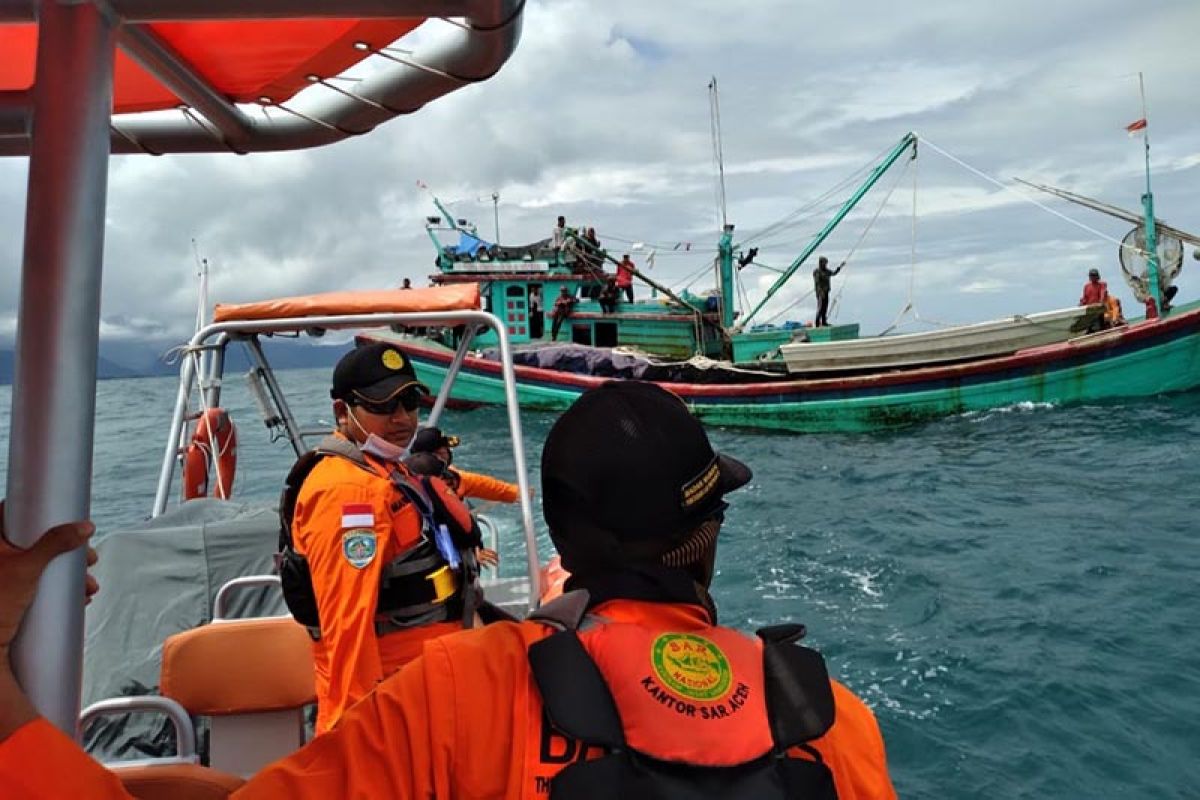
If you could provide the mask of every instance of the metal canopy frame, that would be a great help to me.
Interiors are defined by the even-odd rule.
[[[121,114],[112,119],[111,148],[112,153],[250,152],[288,150],[324,145],[364,134],[396,116],[414,112],[427,103],[464,86],[489,79],[508,60],[519,41],[524,0],[249,0],[106,0],[118,47],[181,99],[179,113]],[[375,55],[387,59],[388,67],[347,89],[326,84],[333,75],[308,75],[311,84],[323,84],[325,91],[309,90],[285,105],[264,99],[261,106],[281,112],[273,116],[251,115],[219,93],[186,59],[145,25],[154,22],[304,18],[456,18],[440,38],[415,53],[402,56],[358,42],[354,47],[366,56]],[[24,91],[0,92],[0,155],[23,155],[31,153],[35,93]],[[31,0],[0,0],[0,24],[35,21],[34,4]]]
[[[89,517],[102,262],[109,154],[284,150],[327,144],[362,133],[464,85],[489,78],[502,66],[519,42],[524,0],[88,0],[0,0],[0,24],[37,22],[36,78],[32,90],[0,92],[0,155],[30,156],[7,477],[6,529],[13,544],[28,547],[53,525]],[[462,14],[451,35],[410,58],[391,58],[388,68],[358,84],[355,92],[303,93],[277,119],[252,119],[226,100],[141,24],[158,21],[336,18],[408,18]],[[69,735],[77,736],[82,674],[84,554],[81,550],[58,557],[47,567],[12,652],[14,673],[40,713]],[[182,97],[188,111],[168,120],[113,114],[113,63],[118,45]]]
[[[197,383],[204,401],[214,406],[220,396],[209,394],[222,384],[223,350],[230,342],[248,339],[257,345],[257,337],[262,334],[297,333],[317,328],[327,330],[386,328],[395,325],[411,327],[464,325],[466,329],[424,427],[437,426],[476,331],[480,327],[491,329],[497,335],[515,470],[516,471],[530,591],[529,610],[536,608],[541,593],[539,562],[511,346],[505,324],[492,313],[474,310],[459,311],[384,313],[283,318],[274,320],[232,321],[210,324],[193,335],[181,359],[179,384],[170,426],[167,434],[151,516],[160,516],[166,509],[188,419],[189,399]],[[258,364],[267,370],[275,411],[284,419],[291,419],[291,414],[260,349],[256,348],[259,355]],[[298,455],[308,449],[303,434],[292,420],[287,426],[287,435]],[[203,360],[192,356],[215,347],[218,357],[206,376],[198,374],[197,364]]]

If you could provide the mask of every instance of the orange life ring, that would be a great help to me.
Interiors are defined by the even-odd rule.
[[[219,407],[205,410],[197,422],[193,435],[184,455],[183,472],[183,496],[185,500],[209,496],[209,463],[215,462],[217,483],[215,496],[224,499],[230,499],[236,470],[237,452],[237,438],[236,429],[227,412]]]

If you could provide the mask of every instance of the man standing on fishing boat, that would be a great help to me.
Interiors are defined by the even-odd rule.
[[[823,327],[829,325],[827,316],[829,305],[829,299],[831,288],[831,277],[839,274],[846,262],[842,262],[834,271],[828,268],[828,259],[822,255],[819,259],[817,268],[813,270],[814,288],[817,301],[817,309],[813,327]]]
[[[551,315],[552,319],[551,340],[556,341],[563,322],[570,316],[576,303],[576,299],[567,286],[560,286],[560,292],[554,303]]]
[[[635,266],[630,257],[629,254],[625,254],[622,259],[617,265],[616,282],[616,286],[625,294],[627,302],[633,302],[634,297],[633,288],[633,282]]]
[[[350,706],[370,691],[379,681],[419,655],[425,640],[470,626],[475,614],[471,556],[464,570],[460,554],[472,552],[482,543],[469,510],[442,480],[413,477],[400,461],[417,429],[419,402],[429,389],[417,381],[409,359],[385,342],[357,346],[340,360],[334,370],[331,393],[337,430],[292,467],[281,502],[281,577],[290,610],[312,633],[318,704],[317,732],[329,730]]]
[[[727,495],[752,478],[746,465],[713,451],[703,428],[677,396],[649,383],[615,380],[583,394],[551,429],[542,456],[544,511],[550,534],[571,576],[565,594],[521,623],[502,623],[429,641],[422,657],[391,677],[346,713],[337,728],[256,775],[235,797],[298,800],[335,797],[472,798],[597,800],[614,797],[888,800],[895,797],[876,720],[862,701],[827,674],[822,656],[797,644],[805,627],[793,624],[763,628],[756,639],[717,625],[715,604],[708,592]],[[0,780],[10,776],[33,796],[126,797],[117,779],[34,713],[5,663],[0,665]],[[33,551],[18,557],[0,556],[0,654],[19,623],[47,554]],[[40,549],[63,551],[85,538],[71,533]]]

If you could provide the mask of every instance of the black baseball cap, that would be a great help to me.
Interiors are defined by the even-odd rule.
[[[753,472],[743,463],[713,450],[703,426],[678,396],[650,382],[610,381],[581,395],[552,427],[543,450],[541,467],[544,516],[565,568],[573,573],[655,559],[686,539],[702,521],[724,508],[723,496],[749,482]]]
[[[344,355],[335,366],[330,394],[332,398],[350,401],[358,399],[374,402],[385,402],[404,390],[414,387],[426,394],[430,393],[428,387],[417,380],[411,361],[396,348],[385,342],[373,342],[358,346]]]
[[[1094,276],[1099,277],[1100,273],[1098,269],[1094,268],[1093,268],[1089,270],[1089,277]]]
[[[441,447],[452,448],[457,447],[460,441],[458,437],[453,435],[447,436],[438,427],[426,427],[417,431],[410,446],[410,452],[415,453],[427,452],[431,453]]]

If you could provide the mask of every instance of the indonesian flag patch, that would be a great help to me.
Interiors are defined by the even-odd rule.
[[[341,526],[342,530],[356,528],[373,528],[375,523],[373,511],[371,504],[362,503],[362,504],[343,504]]]

